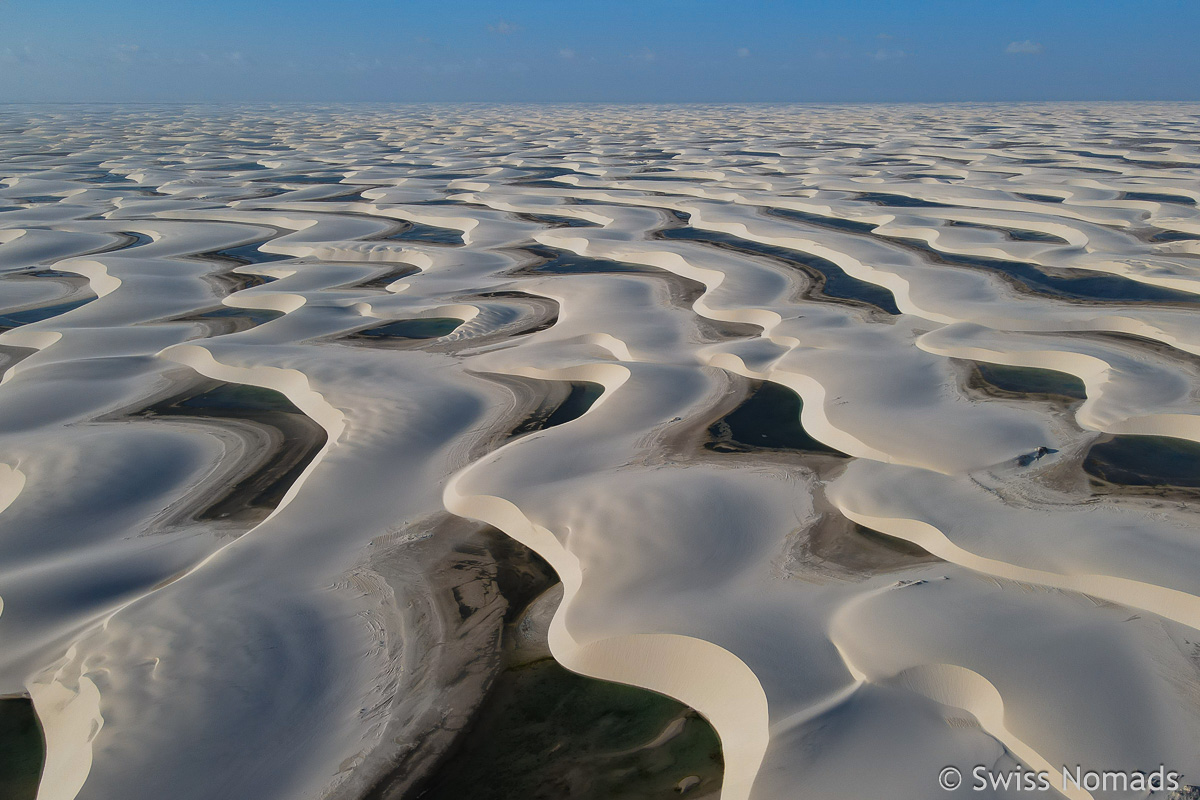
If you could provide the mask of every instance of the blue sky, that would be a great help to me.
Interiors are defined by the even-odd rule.
[[[725,0],[577,0],[506,2],[475,0],[207,0],[0,0],[0,102],[81,101],[592,101],[614,102],[1080,100],[1200,100],[1200,0],[890,0]]]

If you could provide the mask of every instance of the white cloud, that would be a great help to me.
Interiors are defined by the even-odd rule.
[[[559,54],[560,58],[568,60],[574,59],[576,57],[576,53],[573,49],[569,48],[563,48],[559,50]]]
[[[628,56],[632,61],[653,62],[658,58],[656,53],[648,48],[644,48],[637,53],[631,54]]]
[[[509,35],[514,34],[521,30],[520,26],[504,20],[501,20],[493,24],[488,24],[488,29],[493,33],[500,35]]]
[[[895,49],[882,49],[882,48],[870,54],[870,58],[877,61],[887,61],[905,58],[907,54],[904,51]]]
[[[1008,44],[1004,51],[1009,54],[1040,54],[1045,50],[1041,43],[1028,40],[1022,41],[1014,41]]]
[[[751,54],[750,48],[742,47],[737,49],[736,53],[739,58],[748,58]]]

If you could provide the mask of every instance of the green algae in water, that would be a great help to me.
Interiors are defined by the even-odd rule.
[[[506,670],[499,677],[459,750],[418,796],[422,800],[553,800],[651,800],[677,797],[676,785],[691,775],[701,780],[688,794],[701,795],[713,792],[720,786],[723,769],[719,738],[707,721],[675,700],[650,691],[580,676],[547,659]]]
[[[845,455],[809,435],[801,423],[802,401],[798,394],[784,386],[769,382],[757,382],[749,398],[731,413],[710,427],[709,433],[718,440],[705,445],[707,449],[722,452],[734,452],[754,448],[783,449]]]
[[[8,800],[32,800],[36,797],[45,757],[45,746],[43,734],[30,699],[22,697],[11,698],[0,698],[0,796]]]
[[[460,326],[464,322],[456,318],[423,318],[398,321],[360,331],[353,335],[358,337],[411,339],[433,339],[448,335]]]
[[[1108,441],[1093,445],[1082,466],[1087,473],[1113,484],[1133,486],[1155,486],[1200,487],[1200,444],[1187,440],[1165,436],[1119,435]]]
[[[1001,390],[1017,393],[1058,395],[1079,400],[1086,399],[1086,392],[1084,382],[1075,376],[1054,370],[978,362],[976,366],[983,380]]]

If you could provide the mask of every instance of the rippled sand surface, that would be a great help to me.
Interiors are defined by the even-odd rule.
[[[48,741],[42,800],[345,798],[399,796],[451,747],[487,687],[502,613],[491,550],[463,545],[491,525],[546,559],[565,585],[547,637],[555,659],[582,674],[654,689],[698,709],[721,735],[725,798],[931,798],[944,765],[1180,771],[1200,784],[1200,550],[1193,457],[1200,445],[1200,108],[1184,105],[827,107],[7,107],[0,120],[0,695],[30,694]],[[1159,475],[1144,446],[1173,454]]]

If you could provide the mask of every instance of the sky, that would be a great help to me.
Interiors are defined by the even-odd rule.
[[[512,0],[205,0],[0,0],[0,102],[339,102],[886,102],[1099,100],[1200,100],[1200,0],[723,0]]]

